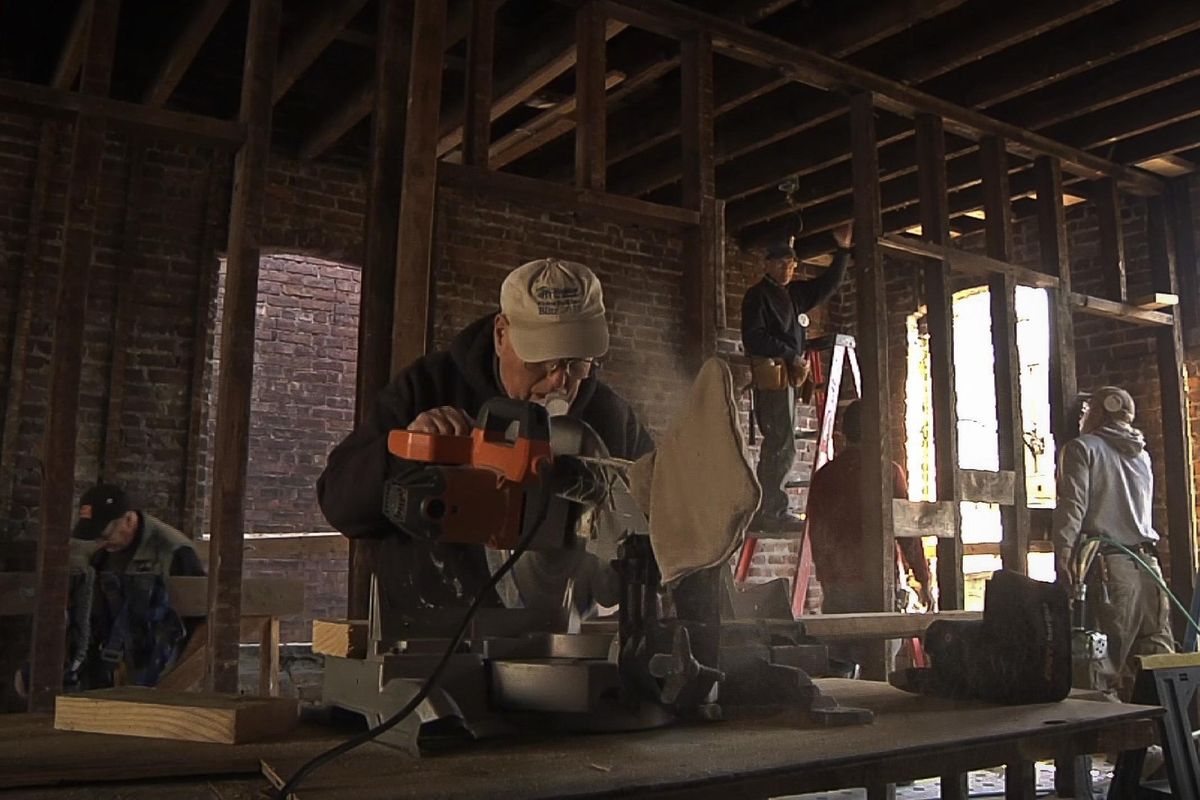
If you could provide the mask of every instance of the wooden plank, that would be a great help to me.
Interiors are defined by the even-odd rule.
[[[323,118],[302,140],[298,148],[301,159],[307,161],[316,159],[330,149],[347,133],[372,112],[376,99],[375,82],[371,81],[363,84],[351,93],[343,103],[329,115]]]
[[[63,91],[48,87],[0,77],[0,109],[32,113],[70,120],[80,116],[103,119],[115,127],[146,130],[169,135],[174,139],[200,142],[224,148],[237,147],[244,137],[244,126],[238,122],[222,120],[201,115],[155,108],[102,96]]]
[[[390,381],[394,294],[397,276],[397,239],[403,174],[405,111],[409,80],[411,28],[410,5],[404,0],[385,0],[380,3],[374,84],[381,91],[372,93],[374,103],[364,238],[365,243],[358,337],[355,414],[356,425],[371,416],[377,396]],[[349,546],[348,609],[354,615],[366,615],[368,607],[371,565],[376,559],[378,543],[356,539]]]
[[[994,353],[994,376],[998,429],[999,470],[1013,472],[1013,503],[1000,509],[1003,532],[1002,559],[1005,568],[1026,575],[1029,534],[1029,520],[1026,495],[1024,430],[1022,418],[1019,353],[1017,347],[1015,296],[1016,282],[1012,275],[998,274],[988,280],[992,326],[992,345]],[[1006,145],[997,137],[987,137],[980,143],[988,256],[1003,261],[1010,261],[1013,253],[1012,224]]]
[[[56,702],[54,727],[60,730],[227,744],[236,744],[281,736],[294,728],[298,721],[298,701],[288,698],[267,698],[214,693],[173,692],[141,687],[118,687],[61,696]]]
[[[982,543],[969,543],[964,545],[964,555],[984,555],[997,556],[1001,555],[1001,544],[997,542],[984,542]],[[1046,540],[1035,539],[1031,540],[1029,552],[1047,554],[1054,552],[1052,543]]]
[[[62,667],[64,663],[70,536],[74,514],[77,423],[87,289],[91,269],[105,137],[105,121],[82,116],[74,128],[61,257],[58,272],[49,385],[49,408],[42,448],[42,483],[39,504],[39,532],[37,554],[38,605],[34,616],[29,695],[29,710],[47,710],[62,687]],[[118,0],[94,0],[80,82],[81,94],[106,95],[110,86],[120,5]]]
[[[341,0],[337,2],[320,4],[304,25],[302,30],[281,50],[276,68],[272,96],[273,103],[278,103],[297,81],[312,65],[346,26],[366,6],[366,0]]]
[[[465,164],[487,168],[491,131],[491,111],[493,86],[495,31],[495,7],[492,0],[472,0],[471,22],[468,36],[466,82],[465,94],[466,100],[462,152],[462,160]]]
[[[260,619],[259,648],[259,692],[260,696],[278,697],[280,688],[279,678],[280,664],[280,619],[273,616]]]
[[[1179,304],[1179,295],[1171,293],[1157,292],[1131,299],[1130,304],[1139,308],[1147,310],[1157,310],[1165,308],[1171,308]]]
[[[961,500],[968,502],[993,503],[1003,505],[1012,505],[1014,501],[1014,474],[1010,471],[991,471],[963,469],[958,471],[961,484]]]
[[[211,503],[212,547],[210,555],[208,593],[208,651],[207,688],[216,691],[236,691],[238,684],[238,654],[244,544],[244,512],[249,439],[249,424],[254,358],[254,338],[263,207],[269,158],[273,78],[279,42],[280,0],[252,0],[247,31],[239,119],[246,125],[247,137],[236,157],[228,231],[225,294],[220,353],[221,370],[216,405],[214,475]]]
[[[576,12],[576,91],[575,186],[586,189],[604,190],[607,170],[606,146],[607,142],[606,122],[607,108],[604,85],[606,70],[606,21],[599,3],[594,0],[586,0]]]
[[[276,536],[247,537],[245,541],[246,558],[271,560],[286,559],[336,558],[345,557],[349,550],[350,539],[337,533],[329,534],[311,534]],[[194,545],[203,562],[208,560],[209,540],[194,540]]]
[[[902,538],[933,536],[943,539],[955,538],[957,534],[956,521],[957,504],[953,502],[921,502],[902,499],[892,499],[892,514],[894,522],[894,536]]]
[[[413,28],[399,222],[391,355],[392,375],[426,352],[428,331],[434,217],[437,191],[437,139],[442,77],[442,57],[445,47],[446,17],[445,3],[432,0],[416,0],[413,9]]]
[[[1167,508],[1167,536],[1170,553],[1170,587],[1177,597],[1193,597],[1197,567],[1196,546],[1196,505],[1192,439],[1188,403],[1188,376],[1181,321],[1178,315],[1172,317],[1172,326],[1156,330],[1156,353],[1162,406],[1163,470]],[[1191,237],[1192,219],[1174,216],[1169,198],[1151,198],[1148,202],[1147,230],[1150,260],[1154,286],[1157,291],[1177,293],[1179,289],[1177,274],[1177,255],[1187,244],[1185,237]],[[1173,614],[1176,631],[1181,635],[1185,628],[1177,614]]]
[[[166,58],[143,95],[142,101],[145,105],[157,107],[165,104],[182,80],[202,46],[208,39],[213,29],[229,5],[230,0],[204,0],[194,10],[187,24],[170,48]]]
[[[961,250],[945,245],[938,245],[908,236],[893,234],[882,235],[878,244],[892,252],[949,263],[951,271],[990,278],[997,275],[1011,277],[1014,283],[1039,288],[1053,288],[1057,286],[1057,278],[1038,271],[997,259]]]
[[[715,47],[724,55],[779,72],[793,80],[826,90],[853,88],[873,92],[880,108],[908,117],[924,111],[942,117],[948,131],[974,140],[989,136],[1001,137],[1011,152],[1029,158],[1042,154],[1057,156],[1068,171],[1088,178],[1115,177],[1131,192],[1148,195],[1160,194],[1165,188],[1164,181],[1143,171],[1123,166],[955,104],[852,65],[791,44],[769,34],[742,26],[668,0],[607,0],[611,16],[639,25],[647,24],[676,31],[703,29],[712,33]]]
[[[89,26],[94,4],[93,0],[81,0],[74,16],[62,51],[59,56],[51,81],[51,86],[57,89],[68,90],[72,87],[80,73],[84,61]]]
[[[568,209],[601,217],[659,228],[682,230],[699,224],[700,214],[693,210],[664,205],[591,190],[580,189],[505,172],[492,172],[443,162],[438,163],[438,180],[440,185],[464,191],[514,197],[537,206],[560,210]]]
[[[1184,340],[1187,347],[1200,346],[1200,259],[1197,255],[1197,242],[1194,226],[1181,224],[1175,227],[1176,266],[1178,293],[1183,301],[1177,314],[1181,315]],[[1173,218],[1179,220],[1195,219],[1190,194],[1190,179],[1186,176],[1180,176],[1169,181],[1169,193]]]
[[[960,499],[958,475],[958,440],[953,335],[953,295],[949,282],[949,274],[953,268],[949,259],[928,260],[923,266],[921,276],[926,309],[926,324],[929,335],[933,446],[936,500],[953,503],[953,537],[939,540],[937,546],[937,576],[939,607],[944,610],[962,608],[965,601],[962,571],[961,517],[956,501]],[[940,118],[923,113],[916,118],[917,151],[922,237],[934,245],[943,246],[949,241],[949,217],[945,162],[945,134]]]
[[[1103,298],[1075,293],[1070,293],[1069,300],[1071,307],[1082,313],[1114,319],[1133,324],[1157,326],[1171,326],[1173,322],[1173,315],[1159,311],[1148,311],[1135,306]]]
[[[891,454],[891,420],[886,411],[885,395],[889,386],[886,280],[878,241],[881,227],[874,99],[872,93],[855,93],[850,100],[851,132],[853,159],[855,213],[854,244],[858,332],[856,350],[861,367],[863,408],[862,534],[865,545],[867,601],[872,609],[883,610],[893,608],[895,548],[893,530],[893,470]],[[863,669],[868,678],[886,673],[881,651],[873,654]]]
[[[1128,300],[1124,237],[1122,233],[1122,222],[1120,197],[1116,183],[1110,179],[1103,179],[1096,182],[1092,193],[1100,239],[1099,263],[1102,270],[1108,299],[1123,303]]]
[[[367,652],[369,624],[367,620],[323,619],[314,619],[312,627],[312,651],[317,654],[335,656],[345,658],[363,658]]]
[[[704,361],[717,352],[717,334],[715,300],[718,290],[717,281],[718,263],[725,244],[717,238],[713,125],[713,54],[711,40],[701,33],[681,42],[682,69],[681,134],[683,172],[682,185],[684,206],[699,213],[700,223],[685,233],[683,286],[685,325],[688,331],[686,361],[690,369],[698,371]]]

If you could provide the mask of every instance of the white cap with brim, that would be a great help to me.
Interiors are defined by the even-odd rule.
[[[599,358],[609,351],[609,336],[600,282],[593,272],[582,264],[554,259],[541,259],[523,264],[508,275],[501,288],[501,311],[508,320],[514,351],[523,361],[534,362],[571,358]]]

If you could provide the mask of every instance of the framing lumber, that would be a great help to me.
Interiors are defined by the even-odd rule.
[[[405,114],[410,64],[411,19],[407,0],[380,0],[374,86],[380,86],[380,92],[373,92],[372,130],[364,240],[364,255],[358,338],[355,415],[356,425],[370,417],[376,399],[391,377],[391,354],[395,287],[397,279],[397,242],[403,174]],[[357,539],[349,544],[348,607],[350,614],[366,616],[368,610],[371,565],[375,560],[377,544]]]
[[[1173,314],[1156,311],[1150,311],[1131,305],[1107,299],[1072,292],[1068,300],[1074,309],[1082,313],[1114,319],[1134,324],[1158,326],[1172,326]]]
[[[1012,275],[997,273],[988,279],[990,301],[997,421],[999,470],[1013,472],[1013,505],[1001,506],[1002,536],[1001,551],[1004,568],[1026,575],[1029,534],[1029,521],[1026,495],[1024,427],[1022,417],[1021,371],[1017,343],[1017,318],[1015,306],[1016,281]],[[1013,235],[1006,146],[1002,140],[990,136],[981,142],[981,169],[983,181],[987,250],[989,257],[1009,262],[1013,251]]]
[[[1014,505],[1014,474],[1010,471],[995,471],[962,469],[958,471],[961,484],[961,500],[968,502],[990,503],[1001,505]]]
[[[495,39],[495,6],[492,0],[472,0],[471,17],[467,48],[467,62],[465,95],[466,101],[461,162],[469,165],[487,167],[491,134],[491,114],[493,82]]]
[[[445,3],[438,0],[416,0],[413,7],[413,28],[398,231],[391,356],[392,374],[396,373],[427,351],[433,230],[437,189],[437,139],[447,22]]]
[[[236,156],[228,229],[225,295],[220,357],[221,369],[217,394],[213,491],[211,502],[212,543],[209,568],[208,661],[206,685],[210,690],[235,692],[238,685],[238,650],[240,630],[245,498],[254,353],[254,333],[264,201],[269,160],[273,78],[279,44],[280,0],[251,0],[246,40],[239,119],[246,125],[246,140]]]
[[[907,236],[887,234],[880,238],[879,244],[889,251],[947,263],[953,272],[966,273],[990,278],[997,275],[1009,277],[1017,284],[1040,288],[1054,288],[1059,285],[1057,279],[1041,272],[986,256],[982,256],[945,245],[937,245]]]
[[[143,95],[142,104],[153,107],[160,107],[167,102],[184,77],[199,51],[230,4],[230,0],[204,0],[193,12],[186,26],[169,50],[166,58]]]
[[[51,86],[60,90],[69,90],[79,76],[84,61],[89,24],[94,5],[94,0],[81,0],[73,20],[50,82]]]
[[[1122,227],[1121,202],[1116,183],[1109,179],[1103,179],[1096,182],[1093,197],[1100,240],[1100,249],[1099,260],[1108,299],[1123,303],[1127,302],[1128,296],[1125,249]]]
[[[1197,256],[1197,242],[1193,226],[1179,223],[1175,226],[1176,268],[1176,281],[1182,302],[1175,313],[1180,316],[1185,343],[1189,346],[1200,345],[1200,260]],[[1173,218],[1177,220],[1194,220],[1188,177],[1180,176],[1169,181],[1169,194]]]
[[[607,169],[606,145],[607,141],[606,124],[607,109],[605,89],[607,26],[601,7],[596,0],[588,0],[576,11],[576,58],[575,79],[576,89],[575,184],[579,188],[604,191]]]
[[[105,132],[104,120],[83,116],[74,127],[61,259],[59,264],[49,385],[49,409],[42,448],[43,476],[39,506],[39,532],[37,552],[38,607],[34,616],[29,693],[30,711],[48,710],[62,689],[68,585],[69,539],[74,508],[77,426],[85,312],[96,225],[96,211],[100,192]],[[120,6],[119,0],[95,0],[90,13],[80,83],[81,94],[106,95],[110,88]]]
[[[921,285],[926,306],[926,322],[929,336],[936,500],[952,503],[952,525],[955,536],[937,542],[939,603],[942,610],[963,608],[965,600],[962,560],[961,517],[957,503],[960,498],[955,371],[954,366],[952,292],[948,279],[952,266],[947,258],[925,262],[921,272]],[[945,165],[945,135],[940,118],[925,113],[916,118],[922,236],[933,245],[944,246],[949,240],[948,192]]]
[[[363,658],[367,653],[369,622],[365,619],[314,619],[312,623],[312,652],[319,654],[347,658]]]
[[[505,196],[549,209],[589,214],[602,218],[673,230],[683,230],[700,224],[700,214],[694,210],[658,204],[608,193],[587,190],[504,172],[487,171],[441,161],[437,164],[438,181],[441,186],[467,192]]]
[[[894,562],[893,501],[890,418],[883,407],[883,399],[888,385],[887,299],[882,255],[877,244],[881,227],[874,98],[870,91],[851,95],[850,110],[855,192],[854,260],[857,283],[857,352],[860,361],[863,405],[863,448],[862,495],[863,503],[862,536],[866,546],[868,602],[879,611],[893,608],[894,579],[891,566]],[[874,677],[885,667],[879,651],[863,666],[867,677]]]
[[[72,121],[81,116],[100,120],[126,129],[147,130],[169,134],[173,139],[200,142],[227,149],[237,148],[244,139],[246,127],[239,122],[228,121],[200,115],[155,108],[102,96],[65,91],[26,82],[0,78],[0,109],[32,113]]]
[[[1094,149],[1199,116],[1200,110],[1195,107],[1194,100],[1200,90],[1200,77],[1188,80],[1135,98],[1098,111],[1081,115],[1069,120],[1047,127],[1042,131],[1045,135],[1083,149]]]
[[[1197,565],[1195,519],[1196,502],[1188,403],[1188,378],[1180,315],[1172,315],[1172,324],[1156,331],[1156,353],[1160,388],[1163,447],[1163,471],[1166,494],[1171,590],[1179,597],[1190,597],[1194,594]],[[1179,216],[1179,211],[1189,211],[1186,205],[1174,210],[1171,205],[1171,197],[1151,199],[1148,203],[1147,229],[1151,267],[1155,290],[1169,293],[1178,293],[1177,260],[1179,252],[1189,248],[1193,223],[1192,218]],[[1176,631],[1181,632],[1186,628],[1179,616],[1173,614]]]
[[[366,5],[366,0],[339,0],[335,2],[319,4],[316,11],[307,22],[303,29],[287,47],[281,48],[272,94],[272,103],[278,103],[342,31]]]
[[[919,502],[902,499],[892,499],[894,527],[894,536],[898,538],[915,538],[927,536],[934,536],[940,539],[953,539],[957,537],[957,504],[953,502]]]
[[[906,638],[922,635],[931,623],[938,620],[975,621],[982,619],[982,611],[944,610],[938,613],[906,614],[891,612],[879,612],[848,614],[824,614],[805,616],[803,620],[806,633],[824,640],[834,641],[845,640]]]
[[[1112,158],[1119,159],[1124,163],[1139,163],[1152,158],[1174,155],[1200,146],[1200,117],[1194,117],[1115,144],[1109,149]]]
[[[1050,288],[1048,297],[1050,342],[1049,365],[1051,428],[1057,454],[1067,442],[1078,434],[1078,419],[1073,419],[1077,392],[1074,327],[1071,300],[1071,277],[1061,169],[1057,160],[1047,156],[1039,156],[1035,163],[1038,238],[1041,271],[1058,279],[1058,288]]]
[[[724,242],[717,238],[713,128],[713,55],[711,39],[702,33],[681,42],[682,61],[681,66],[682,90],[681,98],[683,186],[684,206],[699,213],[699,224],[685,233],[683,286],[685,327],[689,332],[686,359],[693,370],[697,372],[705,360],[717,352],[717,333],[716,297],[724,289],[717,281],[724,249]]]

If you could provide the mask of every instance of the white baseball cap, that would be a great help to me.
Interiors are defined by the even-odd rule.
[[[534,362],[571,358],[599,358],[609,350],[609,337],[600,282],[593,272],[583,264],[555,259],[539,259],[522,265],[511,272],[502,283],[500,301],[501,311],[509,321],[513,348],[522,361]]]

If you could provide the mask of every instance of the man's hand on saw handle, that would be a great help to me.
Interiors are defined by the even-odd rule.
[[[461,410],[450,406],[442,406],[425,411],[420,414],[407,426],[407,430],[428,434],[469,436],[475,426],[474,420],[467,414]]]

